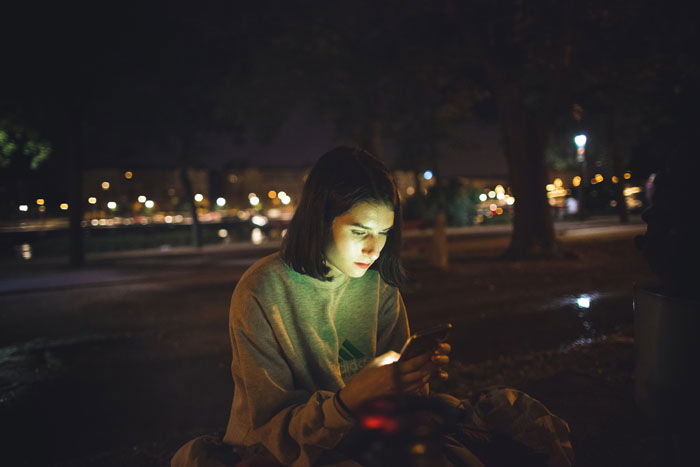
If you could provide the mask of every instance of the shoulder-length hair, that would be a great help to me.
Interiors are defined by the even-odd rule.
[[[301,200],[289,225],[282,246],[281,255],[285,262],[296,271],[324,281],[333,280],[328,277],[330,270],[326,263],[325,248],[332,240],[331,228],[334,219],[348,211],[359,202],[382,203],[393,208],[394,224],[390,231],[385,245],[378,259],[372,264],[371,269],[377,270],[386,283],[398,287],[404,283],[405,277],[400,260],[402,222],[400,198],[392,175],[382,162],[365,150],[341,146],[326,153],[314,165],[304,185]]]

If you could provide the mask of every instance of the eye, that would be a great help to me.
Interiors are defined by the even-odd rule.
[[[360,237],[364,237],[366,234],[367,233],[363,231],[353,230],[350,232],[355,236]]]

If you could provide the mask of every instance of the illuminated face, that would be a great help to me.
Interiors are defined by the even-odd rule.
[[[387,205],[367,202],[361,202],[356,204],[348,211],[336,217],[333,221],[331,231],[332,241],[326,248],[326,263],[331,269],[331,276],[342,274],[355,278],[363,276],[372,263],[377,260],[387,240],[388,233],[394,224],[394,215],[393,208]]]

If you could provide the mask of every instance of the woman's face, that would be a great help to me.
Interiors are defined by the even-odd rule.
[[[372,263],[377,260],[387,240],[388,233],[394,224],[394,212],[391,206],[366,202],[361,202],[356,204],[348,211],[336,217],[333,221],[331,229],[331,242],[326,248],[326,263],[331,269],[331,276],[336,276],[341,273],[355,278],[363,276]]]

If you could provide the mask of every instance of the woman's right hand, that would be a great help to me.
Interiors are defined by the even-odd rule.
[[[356,374],[344,388],[339,393],[339,397],[349,410],[354,411],[368,401],[379,397],[400,394],[409,394],[417,391],[428,382],[436,368],[431,351],[405,361],[398,361],[391,364],[376,367],[368,365]]]

